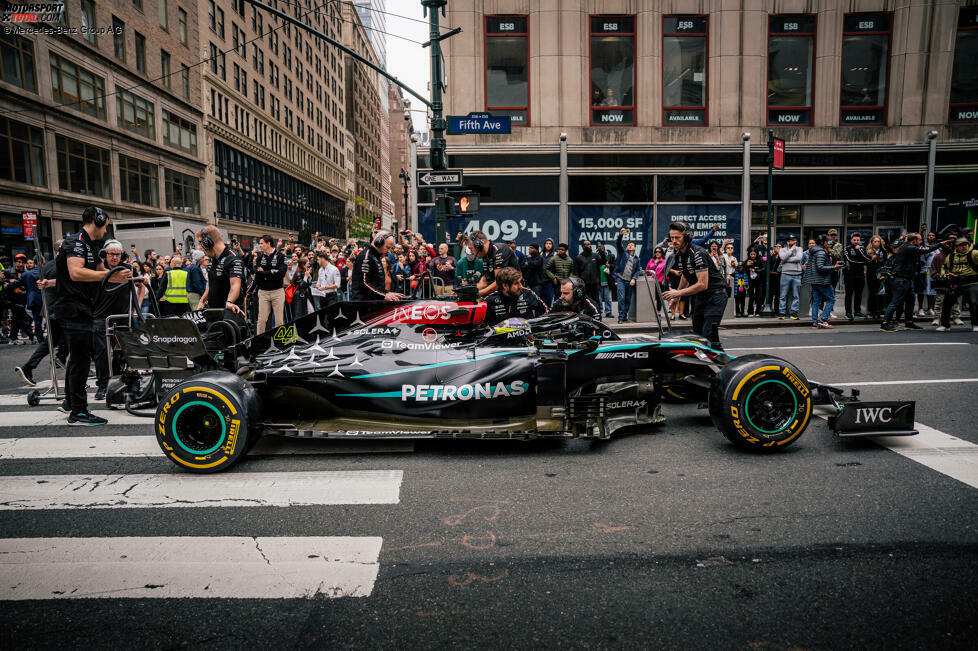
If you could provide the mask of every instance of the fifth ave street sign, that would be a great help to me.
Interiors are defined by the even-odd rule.
[[[463,184],[463,170],[458,169],[452,170],[419,170],[418,175],[418,187],[423,189],[426,188],[449,187],[461,187]]]
[[[448,135],[479,134],[511,134],[511,118],[507,116],[494,116],[489,113],[469,113],[468,116],[448,116]]]

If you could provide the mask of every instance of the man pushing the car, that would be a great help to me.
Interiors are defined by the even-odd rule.
[[[669,231],[670,240],[676,253],[674,268],[679,271],[682,277],[678,288],[667,291],[662,296],[671,303],[683,297],[696,295],[692,318],[692,328],[694,333],[708,338],[714,348],[721,348],[718,331],[727,300],[723,273],[717,265],[713,264],[707,250],[692,243],[692,233],[690,227],[684,221],[677,221],[670,224]]]

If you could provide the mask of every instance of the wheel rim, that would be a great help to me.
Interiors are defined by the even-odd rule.
[[[775,434],[785,430],[795,419],[798,407],[797,397],[793,388],[786,383],[779,380],[766,380],[755,385],[748,393],[744,409],[748,423],[756,430],[764,434]]]
[[[186,451],[197,456],[204,456],[212,453],[223,445],[227,433],[224,417],[217,408],[208,403],[200,401],[193,401],[181,407],[175,414],[171,425],[174,438],[178,445]]]

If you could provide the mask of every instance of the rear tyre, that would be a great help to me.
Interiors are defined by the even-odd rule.
[[[156,437],[161,448],[168,458],[181,468],[195,473],[212,473],[227,469],[244,457],[260,435],[257,427],[260,416],[259,398],[255,389],[248,382],[233,374],[220,371],[213,371],[198,375],[174,387],[160,402],[156,412]]]
[[[743,449],[758,452],[771,452],[785,448],[798,439],[808,425],[813,407],[811,390],[804,375],[794,366],[780,358],[764,355],[749,355],[737,358],[725,365],[712,382],[709,400],[710,413],[714,424],[733,444]]]

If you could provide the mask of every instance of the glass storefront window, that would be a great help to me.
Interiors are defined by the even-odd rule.
[[[801,209],[797,206],[776,206],[775,209],[776,223],[779,225],[796,225],[801,223]]]
[[[978,6],[960,8],[951,83],[949,122],[954,123],[978,123]]]
[[[663,125],[688,125],[707,126],[707,70],[708,52],[707,48],[708,18],[704,16],[665,16],[663,22]]]
[[[590,88],[591,124],[605,126],[635,125],[635,16],[590,16]]]
[[[768,73],[768,90],[767,94],[768,124],[786,126],[811,126],[814,100],[814,75],[816,15],[776,15],[769,18]]]
[[[856,204],[856,205],[846,205],[846,220],[848,224],[861,225],[873,223],[873,219],[874,209],[873,205]]]
[[[849,14],[844,17],[844,29],[841,62],[842,67],[841,76],[840,125],[877,125],[886,123],[887,89],[891,26],[891,13],[876,14]]]
[[[529,105],[528,20],[527,16],[486,16],[485,58],[486,62],[485,82],[486,86],[486,109],[496,115],[510,117],[512,126],[527,126],[529,122]]]

